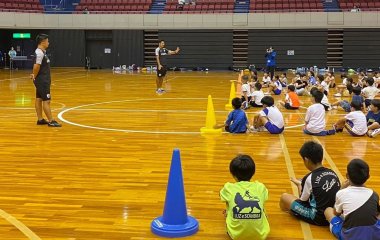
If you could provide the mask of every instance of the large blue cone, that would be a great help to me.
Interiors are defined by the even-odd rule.
[[[155,234],[164,237],[183,237],[188,236],[194,234],[198,231],[199,226],[198,221],[194,218],[187,215],[187,211],[186,204],[184,188],[181,163],[180,154],[179,149],[174,149],[173,153],[168,182],[163,216],[161,216],[152,221],[151,227],[151,231]]]

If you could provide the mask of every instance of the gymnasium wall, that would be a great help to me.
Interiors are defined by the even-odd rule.
[[[327,60],[327,29],[319,29],[315,30],[311,29],[302,29],[289,30],[285,29],[273,30],[250,29],[248,33],[248,62],[254,64],[258,67],[264,67],[266,64],[264,56],[266,49],[271,46],[277,51],[277,67],[284,68],[295,68],[301,66],[326,66]],[[294,55],[288,55],[288,50],[294,51]]]
[[[379,68],[380,64],[380,31],[378,30],[375,31],[370,29],[344,29],[343,60],[343,66],[350,67],[354,68],[359,67],[364,67]]]
[[[171,66],[190,68],[199,67],[207,67],[211,69],[226,69],[230,66],[232,66],[232,59],[233,48],[232,44],[233,34],[231,30],[176,30],[178,31],[170,30],[160,30],[158,34],[159,39],[164,39],[167,45],[167,48],[173,50],[179,45],[181,49],[181,54],[169,57],[168,58],[168,65]]]

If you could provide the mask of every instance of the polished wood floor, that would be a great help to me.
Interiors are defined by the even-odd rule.
[[[29,71],[16,71],[10,74],[9,70],[0,70],[0,190],[0,208],[22,223],[41,239],[48,240],[159,239],[150,232],[150,222],[162,213],[171,156],[173,148],[179,148],[181,152],[188,209],[190,214],[200,221],[200,229],[197,234],[185,239],[220,240],[227,239],[222,211],[225,206],[219,199],[219,191],[225,182],[233,180],[228,171],[229,161],[238,153],[250,154],[256,162],[257,170],[254,178],[266,184],[270,194],[266,209],[272,229],[269,239],[333,239],[327,228],[304,225],[302,229],[300,222],[279,209],[278,202],[282,192],[293,192],[289,178],[293,174],[300,178],[307,173],[298,151],[303,142],[312,139],[319,140],[326,148],[326,166],[335,166],[341,175],[345,176],[345,166],[350,159],[356,157],[365,159],[371,167],[371,177],[367,185],[380,193],[380,164],[377,157],[380,148],[379,139],[371,139],[366,137],[354,138],[345,133],[327,137],[314,138],[303,134],[299,125],[303,123],[304,108],[297,112],[283,111],[288,128],[282,136],[272,136],[266,133],[235,135],[201,136],[198,131],[205,123],[207,95],[212,94],[217,121],[223,122],[227,114],[224,108],[229,96],[230,80],[237,79],[237,74],[231,72],[211,73],[169,73],[166,94],[159,96],[155,94],[155,76],[149,73],[137,74],[114,74],[109,71],[86,71],[79,69],[54,69],[52,76],[52,106],[55,119],[61,113],[63,128],[49,128],[45,126],[37,126],[34,108],[34,86],[28,78]],[[39,239],[36,237],[27,237],[15,226],[5,219],[0,218],[0,239]],[[327,114],[328,126],[343,116],[343,112],[333,110]],[[309,97],[301,97],[305,107],[311,103]],[[247,110],[252,117],[254,110]]]

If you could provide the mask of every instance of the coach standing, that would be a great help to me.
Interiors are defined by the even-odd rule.
[[[50,71],[50,60],[46,54],[46,50],[49,46],[48,35],[44,34],[39,34],[36,39],[38,47],[35,51],[35,62],[33,66],[33,73],[31,74],[31,78],[33,81],[36,88],[36,96],[35,107],[38,119],[37,125],[47,125],[50,127],[61,127],[61,125],[53,119],[50,106],[50,102],[51,98],[50,91],[51,80]],[[42,110],[48,119],[48,121],[45,120],[42,115]]]
[[[267,70],[270,74],[271,81],[272,80],[273,80],[275,72],[276,66],[276,56],[277,54],[275,50],[271,47],[270,48],[266,50],[266,54],[265,54]]]

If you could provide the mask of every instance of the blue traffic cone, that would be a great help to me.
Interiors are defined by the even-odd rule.
[[[199,225],[198,221],[194,218],[187,215],[187,211],[186,204],[184,187],[183,180],[181,162],[179,149],[174,149],[173,153],[168,182],[163,216],[161,216],[152,221],[151,227],[151,231],[155,234],[164,237],[182,237],[189,236],[194,234],[198,231]]]

